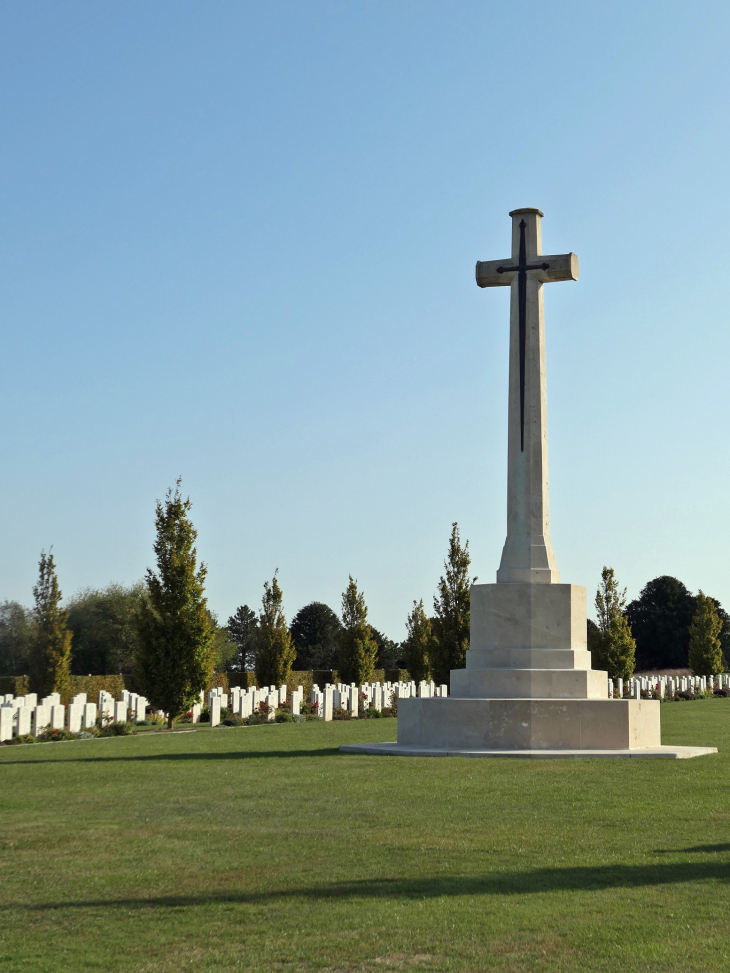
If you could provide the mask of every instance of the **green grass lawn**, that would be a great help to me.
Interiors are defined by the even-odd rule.
[[[721,753],[688,761],[579,759],[558,761],[410,758],[339,754],[339,743],[395,739],[395,720],[218,729],[0,749],[0,971],[153,971],[314,970],[687,971],[730,970],[730,698],[662,705],[663,742],[719,746]]]

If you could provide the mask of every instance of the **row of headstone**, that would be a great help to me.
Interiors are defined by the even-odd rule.
[[[61,705],[59,693],[53,693],[38,702],[36,694],[28,694],[23,697],[15,697],[11,694],[4,695],[0,704],[0,743],[18,736],[32,735],[37,737],[48,729],[55,730],[66,729],[73,734],[94,727],[97,723],[97,713],[101,718],[102,726],[112,722],[143,721],[148,703],[144,697],[123,691],[121,700],[117,701],[107,692],[103,690],[99,694],[98,703],[88,703],[86,693],[76,694],[68,706]]]
[[[642,692],[650,692],[655,693],[662,699],[666,697],[672,698],[679,693],[686,692],[697,694],[720,689],[730,689],[730,674],[703,676],[684,676],[680,677],[651,675],[638,677],[632,677],[626,680],[619,678],[615,681],[608,678],[608,698],[631,698],[640,699]]]
[[[247,688],[235,687],[227,694],[218,686],[208,693],[208,704],[211,728],[221,723],[221,710],[228,709],[235,715],[245,719],[257,712],[262,704],[267,704],[268,721],[274,721],[277,709],[287,702],[288,687],[282,684],[280,687],[270,686]],[[292,692],[292,714],[298,715],[303,695],[303,686]],[[200,711],[196,705],[193,709],[193,722],[199,722]]]

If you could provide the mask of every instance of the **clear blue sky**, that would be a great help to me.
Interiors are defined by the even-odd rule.
[[[154,503],[180,475],[192,501],[211,605],[224,620],[242,602],[259,607],[263,583],[278,566],[288,617],[313,598],[338,606],[350,572],[365,592],[372,623],[399,640],[413,598],[431,603],[454,519],[468,539],[479,581],[494,581],[505,533],[508,294],[475,287],[474,262],[509,254],[510,208],[541,207],[545,252],[577,252],[581,280],[546,287],[552,538],[563,580],[596,587],[602,565],[612,565],[632,598],[649,579],[666,572],[730,605],[728,506],[730,199],[730,7],[727,3],[219,2],[11,2],[0,6],[1,389],[0,596],[30,603],[40,550],[52,544],[65,596],[85,586],[134,582],[152,562]]]

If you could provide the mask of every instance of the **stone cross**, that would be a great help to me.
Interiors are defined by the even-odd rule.
[[[510,259],[476,263],[476,280],[479,287],[511,286],[508,433],[508,529],[496,582],[503,583],[559,583],[560,579],[549,534],[548,472],[543,283],[578,279],[578,261],[575,254],[542,255],[541,220],[544,214],[538,209],[524,208],[512,211],[512,255]]]

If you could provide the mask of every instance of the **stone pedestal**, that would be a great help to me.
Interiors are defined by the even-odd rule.
[[[451,671],[451,695],[446,698],[410,698],[399,701],[397,743],[341,747],[347,751],[408,755],[523,756],[650,756],[684,758],[712,752],[713,748],[661,747],[659,700],[609,700],[606,671],[592,670],[586,644],[586,589],[580,585],[529,583],[478,585],[471,587],[471,639],[465,669]]]

